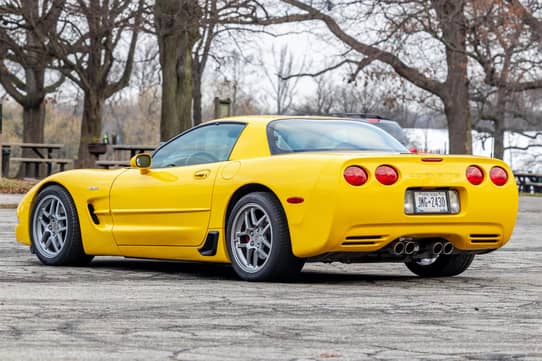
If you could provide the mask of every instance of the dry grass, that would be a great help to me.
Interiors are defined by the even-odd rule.
[[[25,180],[17,179],[12,179],[0,178],[0,193],[17,194],[23,194],[27,192],[34,185],[39,181],[36,180],[31,180],[23,179]]]

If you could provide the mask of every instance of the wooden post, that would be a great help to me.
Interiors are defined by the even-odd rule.
[[[215,118],[218,118],[227,117],[231,115],[231,101],[228,97],[228,99],[220,99],[219,97],[215,97],[214,102],[214,112]]]
[[[2,167],[3,163],[3,141],[2,137],[3,129],[2,123],[3,123],[2,104],[1,100],[0,102],[0,180],[3,176],[2,171],[3,171]]]

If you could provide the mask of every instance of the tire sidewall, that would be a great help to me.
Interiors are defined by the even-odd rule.
[[[440,255],[432,264],[426,265],[420,265],[414,261],[406,263],[406,266],[414,273],[422,277],[449,277],[458,275],[464,272],[471,264],[474,258],[474,254],[468,253],[461,253],[463,254],[445,255]]]
[[[37,256],[43,264],[52,265],[60,265],[65,264],[69,261],[70,255],[70,250],[76,241],[80,241],[80,232],[77,212],[72,199],[68,192],[63,188],[57,185],[53,185],[46,188],[39,193],[34,202],[32,209],[29,228],[32,246]],[[66,240],[60,252],[55,257],[50,257],[45,254],[39,244],[34,238],[34,232],[33,230],[35,218],[38,211],[37,207],[44,198],[53,195],[58,197],[66,210],[67,224]]]
[[[282,242],[290,242],[288,229],[285,216],[284,215],[279,201],[272,195],[268,193],[259,192],[257,193],[251,193],[242,197],[234,206],[227,221],[226,240],[227,249],[231,264],[236,272],[242,279],[250,281],[261,281],[276,278],[277,267],[280,262]],[[256,204],[265,210],[268,216],[272,226],[271,238],[272,246],[268,258],[263,268],[256,272],[251,273],[244,270],[238,265],[234,253],[235,252],[232,232],[233,230],[233,222],[239,211],[249,204]],[[287,237],[287,239],[280,239],[283,237]]]

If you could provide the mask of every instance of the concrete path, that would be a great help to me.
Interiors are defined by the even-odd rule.
[[[23,197],[23,195],[19,194],[8,194],[0,193],[0,208],[16,208],[18,204]]]
[[[402,264],[310,264],[306,266],[299,281],[295,283],[249,283],[238,281],[229,266],[99,257],[88,268],[43,267],[25,246],[15,243],[13,229],[16,221],[14,209],[0,209],[0,360],[368,360],[542,360],[542,198],[522,198],[517,227],[510,243],[501,250],[476,258],[470,269],[459,277],[440,279],[423,279],[413,276]]]

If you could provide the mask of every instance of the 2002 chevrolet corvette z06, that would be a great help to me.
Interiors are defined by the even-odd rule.
[[[518,205],[518,191],[510,168],[500,160],[476,156],[413,154],[385,131],[364,122],[329,117],[255,116],[220,119],[193,128],[166,142],[151,154],[138,154],[131,159],[131,167],[112,170],[84,169],[57,173],[43,180],[28,193],[18,207],[17,241],[27,245],[46,265],[79,265],[89,263],[93,257],[103,255],[190,261],[229,262],[241,279],[254,281],[288,279],[298,273],[306,262],[402,262],[417,275],[431,277],[458,275],[467,269],[475,257],[499,249],[509,240],[515,223]]]

